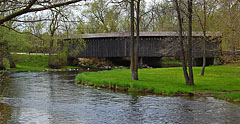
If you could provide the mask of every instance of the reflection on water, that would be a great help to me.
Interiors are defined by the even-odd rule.
[[[221,100],[217,100],[211,97],[194,98],[172,97],[139,96],[135,96],[118,93],[113,93],[109,91],[99,90],[88,87],[74,84],[74,80],[76,73],[72,72],[26,72],[22,73],[17,73],[9,75],[10,78],[4,83],[7,85],[2,85],[1,90],[5,87],[9,88],[2,99],[0,105],[6,107],[1,108],[0,112],[4,121],[10,123],[26,123],[49,124],[75,124],[79,123],[88,124],[101,124],[105,123],[112,124],[139,124],[150,123],[155,124],[164,123],[184,123],[188,124],[193,123],[210,123],[223,124],[227,123],[232,124],[240,124],[240,106],[226,102]]]

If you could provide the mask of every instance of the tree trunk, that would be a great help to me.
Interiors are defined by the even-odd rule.
[[[206,39],[207,41],[206,32],[207,21],[206,12],[206,0],[204,0],[204,22],[202,23],[204,23],[202,27],[204,37],[203,46],[203,59],[202,70],[200,75],[203,76],[204,76],[206,63]]]
[[[10,68],[16,68],[16,65],[9,50],[8,41],[5,41],[6,49],[6,55],[8,59],[10,64]]]
[[[232,39],[231,37],[232,41],[232,59],[234,62],[235,54],[235,48],[234,35],[234,31],[232,26]]]
[[[4,65],[3,58],[4,54],[3,49],[3,45],[0,45],[0,70],[5,70],[6,69]]]
[[[131,6],[130,4],[131,8],[131,35],[130,39],[131,45],[131,51],[130,49],[131,53],[131,66],[132,80],[138,80],[137,70],[136,67],[137,67],[135,59],[135,51],[136,53],[135,46],[134,31],[134,0],[131,0]]]
[[[139,49],[140,35],[139,37],[140,33],[140,15],[139,17],[140,13],[140,0],[138,0],[137,3],[136,14],[137,18],[136,23],[137,21],[136,26],[136,38],[134,50],[134,58],[135,68],[134,66],[135,71],[134,69],[135,75],[134,80],[138,80],[138,69],[139,63],[138,59]]]
[[[8,59],[10,64],[10,68],[16,68],[16,65],[10,53],[8,53]]]
[[[201,74],[199,75],[204,76],[204,73],[205,73],[205,66],[206,66],[206,42],[204,37],[204,41],[203,41],[203,65],[202,65],[202,71],[201,71]],[[204,36],[205,37],[205,36]]]
[[[16,65],[14,61],[10,52],[8,48],[8,44],[7,46],[7,50],[6,48],[7,52],[6,50],[7,54],[7,57],[9,61],[10,65],[10,68],[16,68]]]
[[[174,0],[175,4],[178,17],[179,34],[180,46],[181,47],[182,61],[183,70],[185,81],[188,86],[189,82],[188,84],[189,80],[189,77],[187,72],[187,68],[185,54],[184,45],[183,40],[184,42],[183,35],[183,25],[182,21],[181,12],[179,5],[178,0]]]
[[[49,52],[48,65],[50,68],[52,65],[52,58],[53,44],[53,35],[51,35],[50,45],[49,48]]]
[[[188,60],[189,76],[189,80],[188,85],[193,86],[194,84],[193,74],[192,63],[192,1],[194,0],[188,0],[188,20],[189,18],[188,27],[189,28],[188,35]]]

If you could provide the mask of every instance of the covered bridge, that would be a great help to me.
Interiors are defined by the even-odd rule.
[[[85,34],[73,35],[66,37],[60,38],[62,39],[71,41],[72,43],[71,47],[77,46],[78,44],[74,42],[78,39],[84,39],[86,42],[86,48],[74,56],[69,56],[69,60],[76,58],[105,58],[111,60],[119,60],[122,58],[130,57],[130,33],[98,33],[94,34]],[[179,58],[181,57],[180,46],[177,32],[140,32],[140,45],[139,56],[143,62],[143,63],[154,66],[160,66],[162,57],[174,57]],[[207,63],[212,64],[215,56],[219,55],[221,51],[220,44],[221,43],[220,38],[220,33],[207,33],[208,39],[206,46],[207,49],[206,54],[207,59]],[[193,57],[195,61],[195,65],[200,65],[202,60],[201,59],[203,55],[203,34],[198,32],[193,32]]]

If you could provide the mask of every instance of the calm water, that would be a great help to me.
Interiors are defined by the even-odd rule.
[[[147,96],[136,96],[95,89],[88,87],[74,84],[74,80],[76,73],[72,72],[25,72],[23,73],[17,73],[9,75],[9,79],[1,86],[1,91],[5,89],[4,96],[0,101],[0,119],[4,124],[5,122],[16,124],[20,123],[27,124],[101,124],[105,123],[110,124],[160,124],[173,123],[190,124],[194,123],[217,124],[240,124],[240,106],[238,105],[219,100],[210,97],[202,98],[165,97]]]

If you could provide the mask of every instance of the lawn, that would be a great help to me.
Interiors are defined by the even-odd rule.
[[[169,95],[174,94],[187,94],[191,93],[196,94],[211,94],[217,97],[222,98],[226,98],[231,99],[240,100],[240,93],[238,93],[240,90],[240,66],[211,66],[206,68],[205,76],[200,76],[201,67],[194,67],[194,74],[195,86],[188,86],[185,84],[183,75],[181,67],[167,68],[145,69],[139,69],[139,81],[131,81],[131,75],[130,70],[127,69],[123,70],[123,69],[107,71],[93,72],[87,72],[77,75],[76,82],[81,82],[88,83],[92,84],[97,87],[106,86],[112,86],[117,87],[126,88],[130,91],[150,91],[159,94]]]

